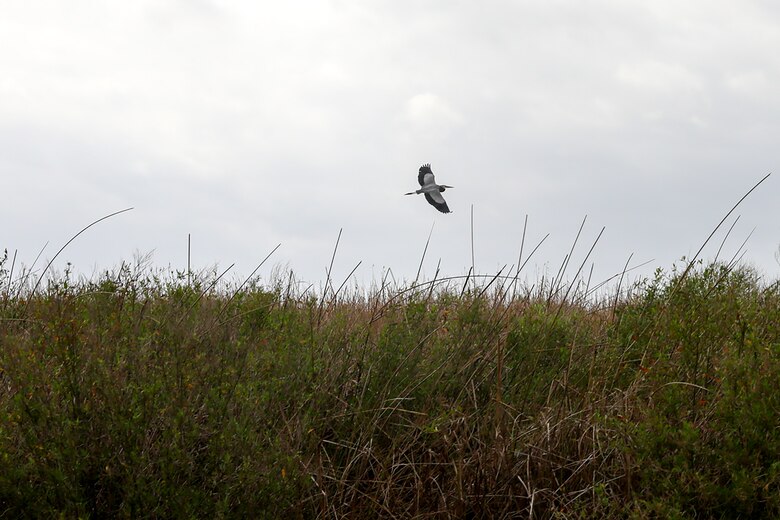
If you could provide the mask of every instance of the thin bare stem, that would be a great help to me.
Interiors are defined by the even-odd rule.
[[[111,213],[94,221],[82,229],[72,237],[60,248],[41,273],[31,292],[31,296],[34,295],[46,272],[64,249],[80,235],[93,226],[109,218],[134,209],[135,208],[131,207]]]
[[[732,231],[739,220],[741,216],[739,214],[734,221],[725,235],[717,251],[713,262],[717,262],[720,255],[721,251],[725,244]]]
[[[523,230],[519,255],[517,264],[517,268],[516,275],[518,275],[521,269],[522,261],[523,254],[526,235],[528,219],[528,214],[525,215]]]
[[[217,316],[218,317],[222,315],[232,301],[241,290],[255,274],[273,254],[281,245],[281,242],[267,254],[267,255],[255,268],[244,280],[225,303],[220,310]]]
[[[615,298],[613,303],[612,314],[613,318],[614,318],[617,307],[619,300],[622,282],[624,278],[626,271],[627,273],[628,266],[633,256],[633,253],[631,253],[628,258],[621,273],[616,290],[615,294]]]
[[[191,235],[192,234],[188,233],[187,250],[187,275],[188,285],[192,284],[191,283],[191,272],[192,274],[191,267]]]
[[[556,277],[553,284],[553,288],[551,291],[551,296],[557,292],[559,286],[562,281],[569,262],[572,257],[575,248],[583,229],[587,219],[587,215],[585,215],[576,235],[573,243],[569,252],[566,256],[563,263],[558,275]]]
[[[334,248],[331,260],[328,268],[326,274],[326,282],[324,291],[328,291],[326,290],[330,285],[332,291],[331,281],[331,277],[332,269],[335,259],[343,229],[344,228],[340,228]],[[323,294],[324,299],[325,294]]]
[[[690,260],[683,274],[678,278],[677,283],[673,289],[671,294],[675,294],[693,267],[698,257],[717,231],[742,202],[756,189],[766,180],[771,176],[771,171],[760,180],[737,201],[721,220],[703,243],[695,255]]]
[[[26,274],[24,274],[24,268],[22,268],[23,278],[20,277],[20,281],[19,286],[16,293],[15,298],[18,298],[23,288],[27,283],[28,278],[30,277],[33,272],[34,268],[41,256],[43,252],[48,245],[49,242],[47,241],[38,253],[32,264]]]
[[[335,292],[333,296],[333,301],[335,302],[338,294],[347,282],[362,263],[362,260],[357,263],[357,264],[350,272]]]
[[[429,244],[435,224],[435,219],[429,233],[420,262],[416,276],[413,284],[416,284],[418,282],[419,278],[422,268]]]
[[[476,272],[475,267],[475,263],[474,240],[474,206],[472,203],[471,208],[470,228],[471,234],[471,272]],[[473,281],[476,283],[476,280]]]

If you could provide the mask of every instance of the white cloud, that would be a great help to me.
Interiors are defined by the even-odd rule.
[[[758,98],[763,98],[770,94],[774,96],[775,91],[765,72],[761,70],[753,70],[729,75],[726,79],[726,86],[739,94],[749,96],[754,96]]]
[[[413,95],[406,103],[403,114],[403,118],[411,127],[412,131],[416,134],[435,139],[448,135],[452,130],[464,124],[465,118],[442,98],[431,93]]]
[[[678,63],[669,63],[653,61],[622,65],[616,71],[616,77],[619,81],[635,88],[655,90],[665,93],[681,92],[685,93],[696,92],[703,89],[704,82],[700,77]]]

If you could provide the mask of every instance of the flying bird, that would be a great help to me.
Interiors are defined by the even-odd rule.
[[[424,193],[427,201],[439,211],[443,213],[451,213],[446,202],[441,194],[447,188],[453,188],[452,186],[444,185],[436,185],[434,175],[429,164],[425,164],[419,168],[418,181],[422,188],[404,195],[410,195]]]

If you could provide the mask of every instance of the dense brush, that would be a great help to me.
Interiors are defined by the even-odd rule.
[[[191,277],[125,265],[94,280],[72,280],[68,273],[52,277],[36,291],[6,283],[0,291],[0,510],[5,516],[356,518],[542,518],[777,517],[780,513],[780,326],[780,288],[762,281],[750,269],[714,264],[682,273],[673,270],[596,299],[578,284],[556,292],[559,281],[522,289],[510,278],[488,277],[481,286],[465,287],[460,279],[403,288],[381,285],[368,294],[346,290],[320,298],[297,288],[293,275],[264,286],[254,279],[240,287],[215,280],[216,274]]]

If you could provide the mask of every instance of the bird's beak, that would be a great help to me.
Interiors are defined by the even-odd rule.
[[[405,195],[411,195],[416,193],[414,192],[410,192],[408,193],[403,194]]]

